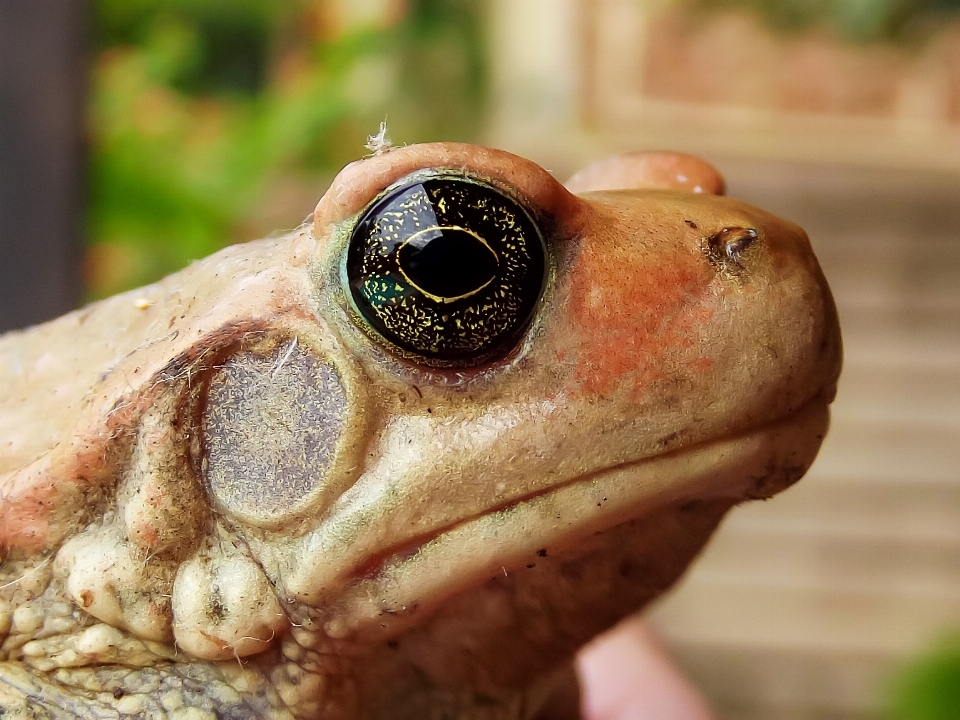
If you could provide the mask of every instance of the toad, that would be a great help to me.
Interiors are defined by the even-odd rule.
[[[0,337],[0,713],[6,718],[75,718],[403,720],[430,719],[512,720],[535,717],[565,665],[585,642],[658,596],[676,580],[729,509],[743,500],[769,497],[799,479],[813,461],[826,430],[842,352],[831,293],[801,228],[723,195],[723,180],[706,162],[673,153],[629,154],[590,166],[563,185],[534,163],[501,151],[460,144],[427,144],[396,149],[353,163],[338,175],[306,224],[287,235],[230,247],[153,285],[107,299],[46,324]]]

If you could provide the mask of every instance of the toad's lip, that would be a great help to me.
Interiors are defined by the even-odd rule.
[[[583,539],[666,506],[698,500],[728,499],[732,502],[769,497],[799,479],[812,464],[829,424],[829,394],[821,394],[790,414],[731,438],[717,440],[601,470],[500,508],[458,522],[416,543],[388,553],[373,573],[366,573],[343,595],[336,614],[324,624],[330,637],[369,632],[388,637],[398,634],[452,596],[494,577],[523,569],[547,555],[559,555]]]

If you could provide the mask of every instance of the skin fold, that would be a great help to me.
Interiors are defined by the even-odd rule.
[[[311,221],[287,235],[227,248],[155,284],[102,301],[46,324],[0,337],[0,702],[4,718],[255,718],[520,720],[546,710],[577,649],[671,587],[733,504],[775,494],[803,476],[822,442],[842,360],[839,327],[831,294],[801,228],[725,196],[720,173],[699,159],[673,153],[628,154],[584,168],[565,187],[534,163],[498,150],[442,142],[390,150],[346,166],[320,201]],[[471,362],[420,357],[373,330],[349,293],[346,257],[362,215],[382,198],[427,177],[490,189],[520,207],[542,236],[545,268],[532,314]],[[589,717],[612,716],[586,693]],[[600,672],[587,653],[580,674]]]

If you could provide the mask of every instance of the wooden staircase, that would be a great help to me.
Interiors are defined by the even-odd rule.
[[[960,175],[756,164],[725,168],[732,194],[794,221],[807,229],[837,298],[844,335],[846,360],[829,435],[814,468],[797,486],[770,501],[735,509],[679,588],[653,611],[653,620],[696,683],[704,690],[724,720],[849,720],[874,717],[893,673],[945,631],[960,628]]]

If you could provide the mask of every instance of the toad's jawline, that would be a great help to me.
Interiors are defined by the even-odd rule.
[[[771,496],[800,478],[812,463],[828,427],[830,393],[822,393],[788,415],[731,438],[709,442],[602,470],[444,528],[431,536],[384,554],[383,561],[354,575],[358,580],[339,604],[341,611],[325,627],[333,637],[373,628],[390,635],[451,596],[501,574],[516,571],[537,560],[537,550],[548,549],[551,556],[563,552],[585,538],[664,507],[697,499],[729,498],[731,502]]]

